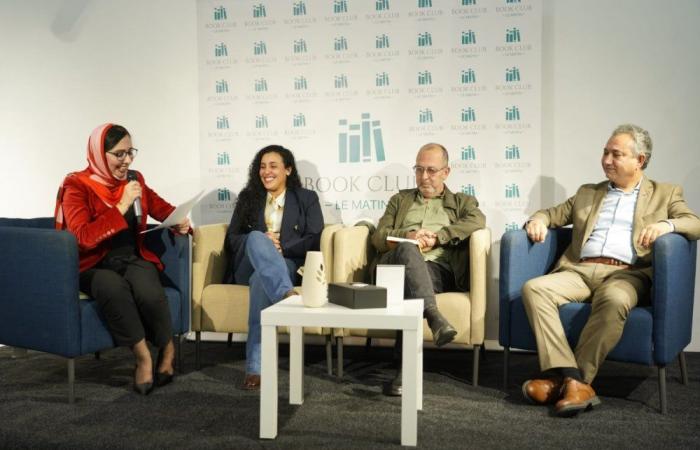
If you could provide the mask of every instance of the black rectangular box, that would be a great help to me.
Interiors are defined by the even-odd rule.
[[[328,293],[329,302],[354,309],[375,308],[385,308],[387,303],[387,293],[386,288],[362,283],[330,283]]]

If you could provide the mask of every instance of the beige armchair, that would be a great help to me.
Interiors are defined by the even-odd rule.
[[[484,342],[487,297],[488,261],[491,244],[491,236],[490,229],[484,228],[473,233],[469,240],[470,291],[466,292],[449,292],[436,295],[438,308],[458,332],[454,340],[447,348],[462,347],[473,347],[473,386],[478,385],[479,351]],[[337,230],[333,240],[333,282],[369,281],[368,265],[376,254],[369,240],[369,230],[366,226],[358,225]],[[336,338],[338,342],[338,376],[342,378],[342,354],[343,336],[360,336],[367,337],[370,346],[372,337],[395,338],[395,331],[381,330],[371,330],[345,329],[336,331]],[[424,341],[432,343],[432,332],[424,321]]]
[[[201,355],[201,332],[213,332],[228,333],[228,341],[230,346],[233,333],[248,333],[249,289],[246,285],[222,284],[229,258],[228,252],[223,248],[228,224],[214,224],[199,227],[194,230],[192,276],[192,329],[196,337],[196,368],[200,369]],[[326,226],[322,232],[320,246],[323,253],[327,276],[330,280],[333,262],[332,255],[334,233],[343,226],[339,224]],[[326,351],[328,371],[331,373],[332,348],[331,329],[305,328],[305,334],[326,335]]]

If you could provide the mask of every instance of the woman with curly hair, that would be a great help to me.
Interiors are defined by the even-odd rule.
[[[250,166],[247,184],[241,191],[228,229],[225,244],[232,258],[225,278],[228,283],[250,285],[249,329],[246,347],[246,374],[242,388],[248,390],[258,390],[260,386],[261,350],[261,338],[260,315],[264,308],[294,294],[293,286],[299,283],[298,269],[304,262],[307,251],[319,250],[320,237],[323,227],[323,218],[317,193],[302,187],[292,151],[278,145],[271,145],[259,150]]]

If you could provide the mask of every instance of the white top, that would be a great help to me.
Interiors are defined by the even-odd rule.
[[[283,214],[286,194],[286,190],[275,199],[272,196],[269,192],[267,194],[265,212],[264,214],[266,227],[269,232],[279,233],[281,228]]]

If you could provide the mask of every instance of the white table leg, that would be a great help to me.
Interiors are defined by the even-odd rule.
[[[278,405],[278,342],[276,326],[265,325],[261,327],[261,339],[262,343],[261,354],[261,381],[260,404],[260,438],[274,439],[277,435]]]
[[[423,398],[423,335],[422,330],[423,322],[422,317],[419,319],[418,331],[416,334],[417,340],[417,344],[416,381],[417,410],[422,410],[423,402],[422,404]]]
[[[403,330],[402,359],[402,386],[403,384],[401,419],[401,444],[405,446],[417,446],[417,429],[418,389],[417,382],[419,350],[417,345],[418,341],[416,328],[411,330]]]
[[[302,327],[289,327],[290,337],[290,404],[302,405],[304,396],[303,383],[304,350],[303,337],[303,331]]]

